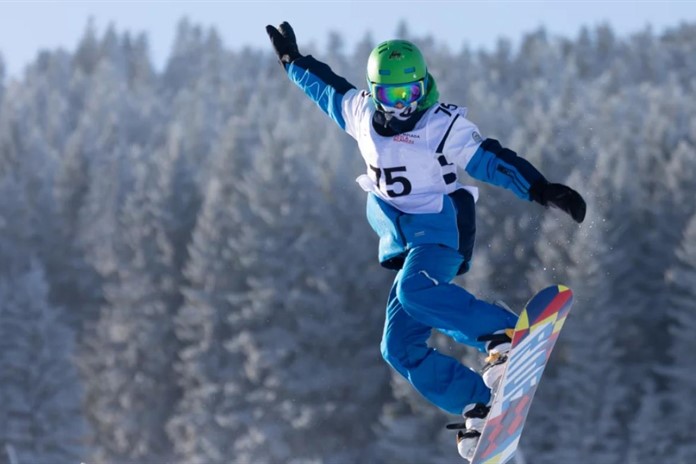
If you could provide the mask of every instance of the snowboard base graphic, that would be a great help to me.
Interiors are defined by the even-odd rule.
[[[510,351],[506,369],[493,399],[490,412],[476,449],[470,464],[503,464],[509,461],[515,454],[533,398],[550,355],[573,302],[573,294],[569,288],[561,285],[555,285],[544,289],[531,298],[521,313],[512,338],[512,347]]]

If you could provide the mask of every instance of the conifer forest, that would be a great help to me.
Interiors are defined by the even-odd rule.
[[[147,36],[87,26],[75,49],[42,51],[19,76],[8,76],[0,56],[0,463],[5,464],[245,464],[460,463],[453,435],[443,425],[457,419],[427,403],[383,361],[380,352],[384,308],[394,274],[377,263],[377,238],[365,220],[365,194],[354,181],[366,169],[356,144],[287,79],[272,50],[223,44],[218,32],[183,19],[162,70],[152,63]],[[608,24],[584,29],[574,36],[552,36],[543,29],[528,32],[516,46],[504,38],[488,51],[411,35],[405,22],[395,27],[395,37],[411,40],[422,49],[443,101],[463,106],[484,137],[495,138],[535,164],[550,181],[566,183],[584,195],[589,215],[581,226],[559,211],[521,200],[503,189],[478,183],[462,172],[459,179],[482,189],[477,206],[478,233],[472,269],[456,281],[483,300],[503,300],[518,312],[534,292],[556,282],[573,288],[576,301],[540,386],[522,438],[518,464],[689,464],[696,461],[696,50],[696,23],[619,37]],[[321,44],[305,43],[297,30],[300,53],[314,55],[359,88],[365,88],[365,65],[375,42],[369,34],[350,48],[337,30]],[[430,344],[474,367],[481,367],[481,355],[435,332]]]

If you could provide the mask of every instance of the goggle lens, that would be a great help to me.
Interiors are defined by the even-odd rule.
[[[405,84],[373,84],[373,92],[377,101],[386,106],[391,107],[395,107],[399,102],[406,106],[418,100],[424,95],[424,82],[421,80],[416,82]]]

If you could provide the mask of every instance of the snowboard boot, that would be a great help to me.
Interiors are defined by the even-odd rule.
[[[505,370],[508,354],[511,348],[512,340],[514,329],[510,328],[495,332],[494,334],[484,337],[487,341],[486,346],[486,350],[488,355],[485,359],[485,364],[481,370],[481,374],[486,385],[491,391],[495,392],[499,382]]]
[[[488,335],[482,336],[477,340],[486,342],[485,348],[488,356],[485,359],[485,364],[481,370],[481,374],[486,385],[492,392],[496,391],[499,382],[505,370],[505,364],[508,358],[508,354],[511,348],[512,340],[512,336],[514,332],[514,328],[507,328],[509,329],[500,330]],[[511,313],[515,314],[509,306],[501,300],[496,300],[493,304]]]
[[[465,419],[465,429],[458,431],[456,439],[458,452],[465,459],[471,461],[475,451],[488,415],[490,410],[489,406],[479,403],[467,405],[464,409],[463,415]]]

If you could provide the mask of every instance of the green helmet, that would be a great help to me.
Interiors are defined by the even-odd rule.
[[[401,84],[425,79],[427,75],[427,67],[423,56],[419,49],[412,43],[404,40],[389,40],[378,45],[371,53],[368,60],[367,69],[367,77],[368,83],[387,84]]]

